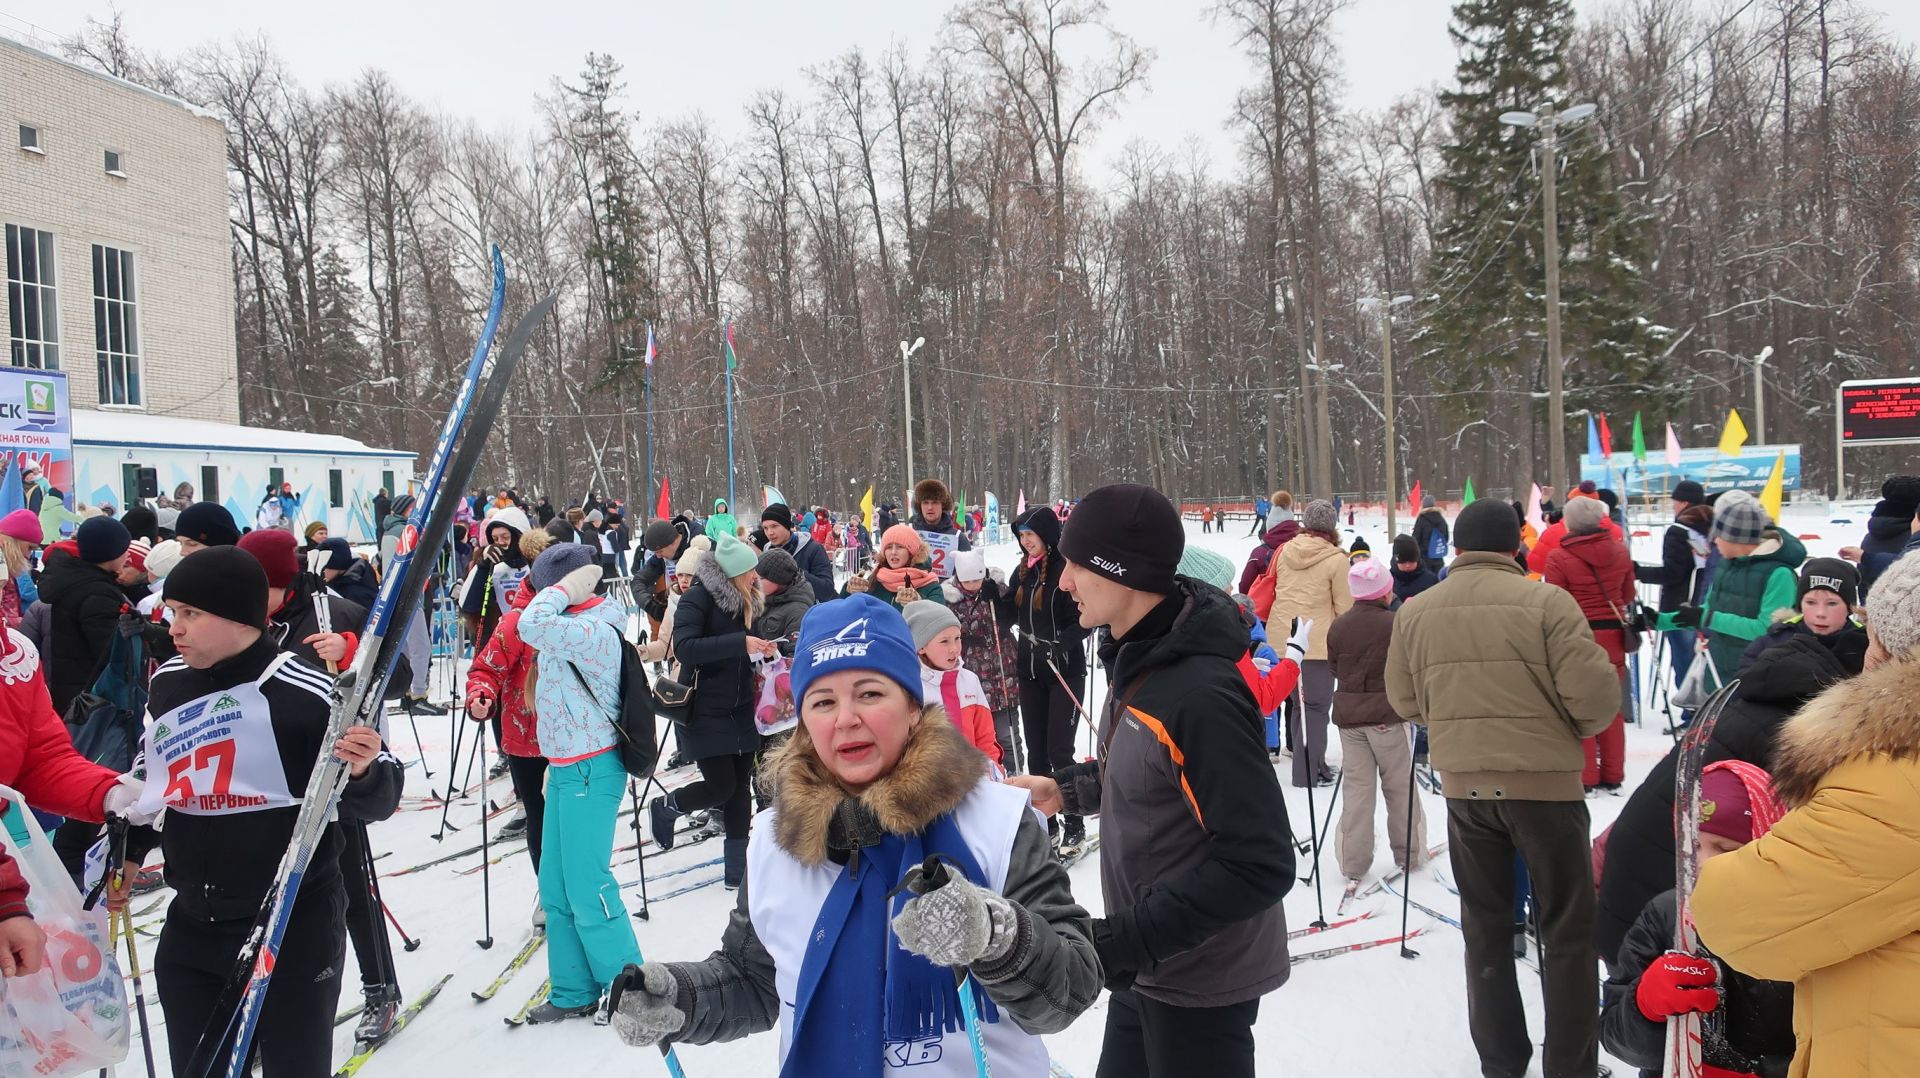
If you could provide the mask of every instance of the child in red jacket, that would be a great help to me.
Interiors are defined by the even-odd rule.
[[[1002,751],[996,737],[993,716],[977,676],[962,666],[962,633],[957,616],[943,604],[924,600],[907,603],[902,609],[921,661],[923,696],[928,703],[940,702],[956,729],[993,762],[997,776],[1002,775]]]

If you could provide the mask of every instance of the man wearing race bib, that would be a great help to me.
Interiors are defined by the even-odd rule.
[[[167,578],[164,593],[178,654],[152,678],[143,754],[150,781],[139,808],[168,811],[163,833],[140,827],[129,835],[126,881],[156,843],[163,848],[167,882],[175,891],[155,955],[154,970],[175,1073],[185,1073],[209,1019],[225,1021],[212,1013],[275,877],[312,769],[326,750],[351,766],[337,809],[342,818],[372,822],[390,817],[399,802],[403,769],[383,748],[378,729],[354,725],[332,746],[323,746],[333,702],[332,677],[284,653],[267,637],[267,578],[259,562],[242,549],[215,546],[182,561]],[[332,1026],[345,954],[345,895],[338,867],[338,829],[328,828],[309,864],[277,958],[255,1037],[266,1078],[318,1078],[331,1073]],[[124,904],[124,891],[115,891],[109,901]]]

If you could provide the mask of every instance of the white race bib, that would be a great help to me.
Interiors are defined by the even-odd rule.
[[[269,704],[256,683],[247,683],[200,697],[149,721],[142,742],[148,777],[139,809],[153,814],[164,808],[196,815],[215,815],[251,812],[297,805],[300,799],[289,790],[272,725]]]
[[[943,580],[952,578],[955,572],[954,559],[958,549],[959,535],[955,533],[940,533],[928,531],[918,532],[928,549],[930,558],[929,569]]]

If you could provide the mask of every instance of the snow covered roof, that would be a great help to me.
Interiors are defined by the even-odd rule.
[[[374,448],[352,438],[129,412],[76,409],[72,410],[73,438],[76,445],[104,445],[207,450],[244,450],[286,453],[414,459],[411,451]]]
[[[105,82],[117,85],[122,88],[183,109],[196,116],[224,124],[222,117],[211,109],[68,59],[44,47],[40,39],[29,32],[24,39],[17,32],[9,32],[9,27],[0,24],[0,45],[15,48]]]

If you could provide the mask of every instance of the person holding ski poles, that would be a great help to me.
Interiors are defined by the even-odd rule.
[[[208,547],[181,561],[167,577],[164,591],[178,657],[163,664],[150,683],[150,716],[142,748],[152,782],[136,809],[150,815],[166,810],[163,830],[140,826],[130,831],[121,885],[109,890],[109,908],[120,909],[140,865],[155,844],[163,849],[166,881],[174,891],[152,966],[168,1030],[172,1072],[189,1074],[204,1030],[225,1055],[236,1031],[216,1008],[230,986],[236,958],[252,934],[290,841],[311,771],[328,751],[350,765],[338,804],[340,819],[374,822],[390,817],[399,804],[404,772],[374,727],[354,725],[331,745],[323,744],[335,702],[332,676],[277,648],[268,634],[268,578],[255,557],[235,547]],[[292,908],[253,1039],[267,1078],[323,1078],[331,1073],[333,1026],[346,950],[345,895],[339,864],[340,829],[330,826],[321,835]]]
[[[780,1027],[779,1070],[786,1075],[878,1075],[903,1057],[928,1078],[971,1078],[986,1067],[1008,1075],[1043,1075],[1050,1064],[1040,1035],[1063,1030],[1098,999],[1101,979],[1087,913],[1072,897],[1066,872],[1051,857],[1046,833],[1028,807],[1027,792],[991,781],[987,758],[959,735],[937,704],[925,705],[914,641],[900,612],[873,596],[857,595],[813,607],[804,617],[791,684],[802,722],[767,768],[776,777],[774,805],[751,832],[746,879],[717,952],[703,961],[630,965],[613,985],[612,1025],[633,1046],[713,1043]]]

